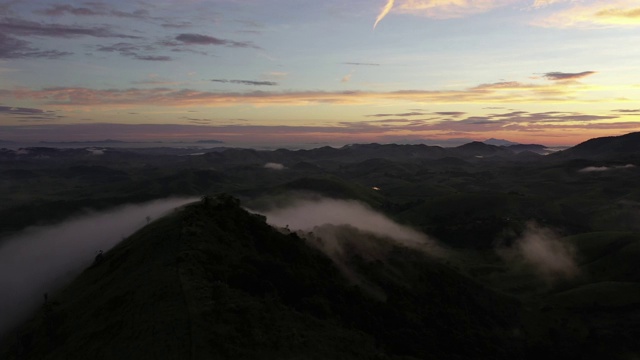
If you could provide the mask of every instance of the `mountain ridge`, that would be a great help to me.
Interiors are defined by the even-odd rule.
[[[288,358],[399,359],[405,356],[474,356],[478,358],[508,358],[521,350],[525,342],[522,336],[510,334],[519,317],[517,301],[495,293],[441,265],[399,248],[406,264],[376,266],[354,256],[353,267],[375,278],[389,298],[385,301],[376,300],[359,287],[349,283],[326,256],[308,245],[296,235],[279,232],[266,224],[260,215],[251,214],[240,208],[237,200],[229,196],[205,197],[198,203],[156,221],[116,246],[65,289],[49,298],[34,318],[7,338],[1,351],[6,359],[66,359],[69,353],[79,358],[110,359],[133,359],[152,356],[158,359],[209,358],[247,359],[252,358]],[[382,274],[392,271],[415,273],[401,282]]]

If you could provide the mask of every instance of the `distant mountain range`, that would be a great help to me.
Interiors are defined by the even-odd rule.
[[[384,159],[409,162],[455,158],[471,161],[520,161],[581,159],[604,160],[623,160],[640,156],[640,132],[623,135],[591,139],[568,149],[555,152],[542,144],[518,144],[496,139],[489,139],[484,142],[474,141],[455,147],[447,147],[418,144],[401,145],[397,144],[352,144],[337,148],[327,146],[311,149],[291,150],[287,149],[269,150],[218,147],[193,154],[193,150],[173,148],[169,146],[146,149],[126,148],[126,142],[115,140],[105,140],[110,153],[134,152],[142,154],[189,155],[205,156],[210,161],[231,164],[249,164],[273,162],[290,166],[300,162],[332,161],[346,163],[358,162],[370,159]],[[67,144],[78,144],[78,149],[58,149],[58,151],[47,147],[26,148],[19,151],[3,149],[0,153],[0,158],[8,159],[20,157],[51,157],[58,153],[68,157],[74,154],[84,156],[88,152],[79,147],[90,143],[71,142]],[[197,143],[215,144],[222,143],[216,140],[201,140]],[[120,145],[115,148],[109,148],[108,143]]]

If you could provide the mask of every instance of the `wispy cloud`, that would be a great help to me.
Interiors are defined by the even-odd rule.
[[[520,266],[524,264],[528,265],[541,276],[548,281],[553,281],[559,278],[572,278],[578,275],[580,271],[576,261],[576,250],[571,244],[562,241],[560,237],[551,230],[546,228],[541,227],[533,223],[529,223],[525,231],[520,238],[516,240],[512,247],[503,249],[498,249],[499,254],[503,256],[507,261],[516,266]]]
[[[20,122],[43,121],[49,121],[58,119],[63,117],[56,114],[56,112],[33,108],[14,107],[4,106],[0,106],[0,117],[12,117],[16,119]]]
[[[636,114],[640,114],[640,109],[617,109],[612,111],[620,113]]]
[[[69,5],[63,5],[60,4],[56,5],[52,5],[44,10],[39,10],[34,13],[41,14],[51,16],[60,16],[68,14],[79,16],[93,16],[104,15],[106,12],[86,7],[76,7]]]
[[[151,17],[149,11],[144,9],[139,9],[132,12],[126,12],[112,8],[103,3],[97,2],[88,2],[81,6],[76,6],[65,4],[58,4],[52,5],[45,9],[36,11],[35,13],[50,16],[62,16],[66,15],[81,16],[109,16],[133,19],[150,19]]]
[[[461,137],[482,138],[499,136],[520,137],[525,134],[529,137],[540,137],[540,141],[546,145],[555,144],[566,145],[568,140],[574,143],[605,134],[620,134],[631,131],[640,131],[640,124],[634,121],[607,121],[575,122],[570,121],[571,114],[567,114],[557,122],[528,120],[523,119],[512,123],[505,121],[495,121],[488,117],[471,117],[461,120],[445,119],[417,120],[401,119],[385,119],[385,122],[344,122],[336,124],[318,125],[262,125],[239,119],[224,120],[186,117],[181,120],[189,123],[156,124],[77,123],[71,124],[62,123],[41,125],[32,124],[28,126],[14,125],[0,125],[0,131],[4,139],[37,141],[45,139],[53,141],[58,140],[97,140],[108,138],[136,141],[143,139],[174,139],[193,140],[208,136],[231,143],[239,141],[254,142],[315,142],[322,138],[328,141],[349,143],[367,141],[378,141],[386,139],[412,139]],[[407,130],[411,130],[411,134],[407,134]]]
[[[186,89],[178,90],[166,88],[140,89],[95,89],[80,87],[57,87],[35,90],[24,88],[0,91],[0,96],[37,100],[52,105],[86,106],[115,104],[122,105],[201,106],[230,106],[240,104],[291,106],[307,105],[313,103],[346,104],[378,104],[382,101],[393,102],[408,102],[429,104],[440,103],[474,103],[478,104],[495,103],[534,103],[593,102],[593,99],[581,99],[579,95],[599,88],[579,83],[558,81],[548,84],[531,84],[516,82],[503,82],[482,84],[471,88],[460,90],[402,90],[387,92],[353,91],[299,91],[277,92],[256,91],[246,92],[216,92]],[[601,98],[597,101],[608,102],[616,100]]]
[[[549,80],[558,81],[575,80],[583,78],[592,75],[596,73],[595,71],[586,71],[582,72],[576,73],[552,72],[544,73],[543,77]]]
[[[380,64],[376,63],[357,62],[343,62],[342,64],[346,65],[361,66],[380,66]]]
[[[425,115],[428,113],[420,112],[410,112],[408,113],[395,113],[397,114],[382,113],[367,115],[365,116],[370,117],[390,117],[392,116],[397,117],[401,117],[420,116]]]
[[[515,2],[512,0],[439,0],[435,1],[431,0],[405,0],[395,6],[396,12],[441,19],[458,18],[485,12]]]
[[[570,1],[572,0],[535,0],[533,5],[531,6],[534,8],[540,8],[544,7],[558,3]]]
[[[435,112],[435,114],[449,116],[455,117],[459,117],[465,115],[466,113],[464,112],[454,111],[451,111],[447,112]]]
[[[73,53],[54,50],[42,50],[31,47],[31,43],[27,41],[8,36],[4,34],[0,33],[0,59],[16,59],[29,58],[52,59],[57,59],[71,54]]]
[[[380,21],[390,12],[394,5],[395,1],[396,0],[387,0],[387,1],[386,5],[382,8],[373,26],[374,31]]]
[[[636,166],[632,164],[626,164],[628,165],[620,166],[591,166],[580,169],[579,172],[583,173],[600,172],[604,172],[614,170],[627,169],[631,169],[636,168]]]
[[[544,27],[565,28],[570,28],[574,27],[581,28],[608,27],[620,26],[631,27],[640,26],[640,6],[637,1],[627,0],[613,0],[609,1],[598,1],[585,5],[574,5],[562,10],[555,12],[549,16],[537,19],[532,24]]]
[[[276,82],[272,81],[268,81],[246,80],[239,80],[217,79],[211,79],[212,82],[237,84],[255,86],[276,86],[279,84]]]
[[[120,54],[120,55],[140,60],[153,61],[170,61],[173,59],[171,57],[162,55],[140,54],[140,52],[148,52],[157,50],[153,46],[147,45],[142,45],[122,42],[110,45],[100,46],[96,49],[101,52],[115,52]]]
[[[215,37],[207,35],[188,33],[184,33],[186,34],[181,34],[175,37],[175,40],[185,44],[194,45],[212,45],[233,47],[246,48],[258,48],[257,46],[249,42],[242,42],[230,40],[222,39]]]
[[[566,28],[573,27],[631,26],[640,26],[640,6],[636,0],[587,1],[565,0],[533,0],[524,9],[529,10],[539,10],[541,15],[531,23],[536,26]],[[389,0],[380,12],[374,24],[374,29],[382,19],[392,11],[397,13],[439,19],[445,19],[460,18],[488,12],[492,10],[519,3],[517,0],[398,0],[393,1]],[[560,10],[555,8],[561,6]]]
[[[525,132],[540,132],[550,129],[582,129],[602,127],[606,128],[615,124],[623,127],[640,128],[640,124],[630,122],[625,125],[621,122],[609,123],[620,118],[616,115],[600,115],[572,112],[544,112],[534,113],[523,111],[490,114],[483,116],[469,116],[462,119],[463,113],[453,112],[440,112],[430,113],[428,118],[397,118],[381,120],[353,122],[342,122],[341,125],[347,127],[356,127],[370,131],[383,128],[387,131],[395,130],[400,131],[408,129],[412,131],[426,131],[484,133],[502,131]],[[460,114],[453,116],[448,114]]]
[[[85,36],[100,38],[119,38],[138,39],[141,37],[118,33],[107,27],[90,27],[54,24],[50,24],[38,22],[19,19],[4,19],[0,21],[0,32],[6,34],[11,34],[17,36],[35,36],[48,37],[69,38]]]

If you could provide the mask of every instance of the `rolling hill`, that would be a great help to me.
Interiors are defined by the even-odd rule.
[[[5,338],[2,354],[3,359],[67,359],[70,353],[76,358],[113,359],[137,359],[151,356],[158,359],[257,358],[363,359],[368,358],[510,358],[527,348],[526,329],[520,322],[522,310],[518,301],[490,290],[427,256],[402,248],[387,246],[387,256],[372,263],[353,253],[353,269],[369,277],[386,295],[386,299],[380,299],[346,279],[327,257],[294,234],[280,232],[266,224],[261,216],[247,213],[232,196],[205,197],[201,202],[152,223],[105,254],[104,260],[93,265],[62,291],[50,297],[31,320]]]

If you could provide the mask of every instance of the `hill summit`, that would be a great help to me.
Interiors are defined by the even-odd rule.
[[[379,299],[345,278],[328,257],[295,234],[269,226],[262,216],[245,211],[234,197],[223,195],[203,199],[152,223],[113,248],[58,294],[49,297],[34,318],[7,336],[1,349],[2,359],[67,359],[72,353],[74,358],[109,359],[241,359],[270,358],[347,359],[364,358],[391,359],[408,357],[423,358],[511,358],[526,346],[525,331],[520,324],[520,307],[517,301],[489,290],[423,254],[404,248],[388,245],[382,258],[366,259],[356,253],[351,254],[349,264],[384,292],[385,299]]]

